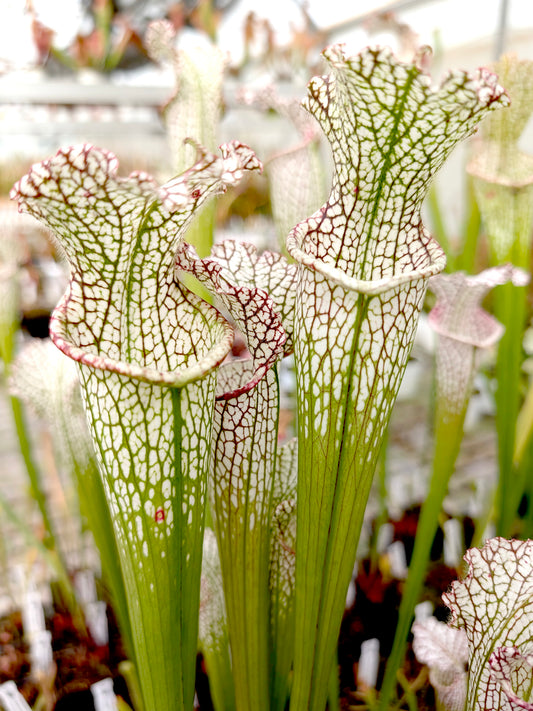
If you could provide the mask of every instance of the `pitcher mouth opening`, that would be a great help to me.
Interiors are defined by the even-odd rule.
[[[218,339],[208,347],[204,356],[192,364],[169,371],[116,359],[83,347],[76,345],[66,331],[66,314],[68,307],[68,293],[66,293],[53,312],[50,322],[50,338],[59,350],[73,360],[94,369],[113,372],[126,377],[155,385],[179,388],[202,378],[219,366],[224,360],[230,351],[233,343],[233,330],[230,324],[213,308],[213,331],[217,331]]]
[[[446,256],[440,245],[428,233],[428,240],[425,246],[426,253],[428,257],[428,263],[425,267],[408,269],[404,268],[400,271],[383,278],[370,280],[357,279],[349,276],[341,269],[305,252],[302,246],[305,238],[309,231],[309,221],[305,221],[292,229],[287,238],[287,249],[290,255],[299,263],[319,273],[334,283],[350,291],[371,296],[382,294],[392,289],[407,283],[429,278],[441,272],[446,267]]]

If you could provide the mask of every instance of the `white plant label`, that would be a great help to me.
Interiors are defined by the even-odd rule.
[[[87,604],[84,609],[85,614],[88,627],[92,637],[95,643],[100,646],[107,645],[109,641],[108,622],[106,612],[106,603],[103,601],[95,601]]]
[[[43,608],[40,594],[36,591],[30,591],[24,596],[24,600],[22,608],[22,615],[24,634],[27,639],[30,639],[33,635],[45,630],[45,621]]]
[[[94,701],[95,711],[118,711],[118,707],[116,697],[114,693],[113,681],[111,678],[107,678],[95,683],[91,686],[91,690]]]
[[[358,688],[375,688],[376,684],[379,665],[379,639],[373,638],[363,642],[361,645],[361,653],[358,667],[357,682]]]
[[[464,551],[463,534],[459,520],[452,517],[443,524],[444,534],[444,563],[449,567],[456,567],[460,564]]]
[[[392,574],[396,579],[401,580],[406,579],[407,575],[407,567],[405,547],[402,541],[395,541],[387,548],[387,553]]]
[[[92,571],[87,569],[78,572],[75,577],[75,586],[77,595],[79,600],[82,605],[95,602],[97,600],[95,579]]]
[[[47,674],[53,662],[52,637],[51,632],[46,630],[42,630],[31,635],[30,644],[30,655],[32,672],[37,673],[41,672]]]
[[[14,681],[8,681],[0,685],[0,702],[5,710],[6,711],[31,711],[30,707],[22,695],[20,694]]]

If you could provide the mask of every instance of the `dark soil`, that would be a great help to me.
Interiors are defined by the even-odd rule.
[[[129,701],[126,685],[118,670],[119,663],[126,658],[112,610],[108,607],[109,634],[110,638],[109,646],[97,646],[89,636],[83,636],[76,628],[69,613],[65,611],[56,611],[46,616],[46,626],[52,633],[53,657],[56,668],[51,690],[56,704],[52,707],[58,711],[94,711],[94,706],[90,685],[109,676],[114,679],[115,693]],[[29,649],[23,637],[21,615],[18,610],[0,619],[0,683],[10,680],[15,681],[19,690],[31,707],[39,696],[39,689],[30,672]]]
[[[357,691],[357,670],[362,642],[373,637],[379,640],[381,657],[378,678],[378,689],[383,675],[386,661],[392,646],[403,582],[391,577],[386,567],[366,559],[360,563],[355,581],[356,589],[355,602],[345,613],[341,629],[338,648],[341,709],[353,708],[365,703]],[[115,685],[115,693],[130,703],[126,685],[118,670],[119,663],[126,658],[112,610],[108,607],[110,645],[103,647],[97,646],[90,637],[81,637],[67,611],[55,611],[47,617],[47,627],[52,633],[54,658],[56,673],[52,691],[55,698],[55,711],[93,711],[94,707],[90,686],[101,679],[113,677]],[[28,649],[22,634],[22,622],[20,612],[14,612],[0,620],[0,683],[13,679],[31,707],[38,695],[38,688],[31,676]],[[432,601],[437,618],[445,620],[448,612],[441,601],[441,595],[457,577],[457,571],[445,566],[442,561],[442,535],[437,535],[432,550],[432,561],[427,577],[423,599]],[[410,643],[403,670],[407,679],[415,685],[419,710],[435,709],[435,700],[425,672],[415,658]],[[419,511],[415,508],[405,513],[401,520],[394,523],[394,539],[403,541],[408,562],[411,556]],[[201,655],[197,661],[197,699],[201,711],[213,711],[208,680]],[[465,539],[471,534],[467,524]]]

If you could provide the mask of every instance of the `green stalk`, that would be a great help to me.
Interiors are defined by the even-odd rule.
[[[528,507],[523,524],[522,537],[524,540],[533,538],[533,476],[526,477],[526,485],[525,492],[528,502]],[[520,465],[527,467],[531,473],[533,465],[533,440],[530,439],[524,455],[523,461]]]
[[[454,265],[456,259],[455,254],[448,236],[448,233],[440,205],[438,191],[434,182],[429,189],[426,201],[426,205],[428,209],[432,233],[435,238],[445,252],[447,264],[446,269],[449,273],[455,271]]]
[[[40,473],[34,461],[30,439],[22,404],[17,397],[10,396],[10,403],[20,450],[30,482],[30,488],[32,497],[37,504],[42,518],[45,533],[42,543],[44,548],[49,552],[48,561],[53,561],[53,569],[58,576],[59,589],[64,603],[71,614],[75,626],[82,634],[86,631],[83,615],[77,601],[73,586],[68,574],[66,566],[56,539],[49,514],[47,501],[42,486]],[[13,512],[13,519],[18,521],[17,526],[21,523]]]
[[[411,628],[415,607],[418,602],[430,559],[431,549],[435,535],[439,526],[439,515],[442,509],[442,504],[448,490],[448,485],[453,472],[463,435],[463,425],[471,390],[469,390],[459,410],[447,408],[447,403],[440,397],[435,418],[435,442],[432,473],[428,494],[423,503],[418,523],[413,553],[409,566],[408,576],[403,589],[398,622],[391,652],[387,662],[383,683],[381,688],[379,710],[383,711],[387,709],[395,691],[399,671],[404,661],[408,635]]]
[[[22,404],[17,397],[11,396],[9,397],[16,432],[23,461],[29,478],[31,494],[38,506],[42,519],[45,531],[43,542],[46,548],[50,550],[58,550],[52,525],[48,510],[46,499],[42,486],[41,476],[33,458],[32,448]]]
[[[418,602],[431,554],[431,548],[439,523],[439,516],[462,440],[464,420],[472,391],[472,383],[476,370],[477,350],[493,345],[501,336],[502,326],[479,306],[489,289],[502,284],[523,284],[526,276],[521,270],[506,265],[487,270],[475,276],[468,276],[461,272],[449,275],[438,275],[430,281],[430,289],[437,295],[437,301],[429,316],[430,323],[439,336],[436,357],[436,403],[434,432],[435,442],[431,480],[420,514],[413,553],[400,605],[398,624],[381,691],[380,710],[385,711],[394,692],[398,673],[404,659],[406,643],[415,607]]]
[[[475,269],[477,249],[481,225],[481,217],[478,205],[475,196],[472,178],[467,175],[466,198],[466,217],[464,222],[462,231],[463,235],[462,247],[455,259],[455,269],[463,271],[469,274],[473,273]],[[451,269],[448,271],[455,271]]]
[[[111,514],[123,576],[140,685],[147,710],[168,711],[191,708],[194,694],[202,549],[215,389],[215,369],[230,351],[232,332],[219,313],[178,284],[174,275],[176,249],[193,214],[213,193],[237,182],[245,169],[260,166],[248,147],[235,143],[221,147],[221,158],[203,152],[199,161],[182,175],[158,189],[145,175],[119,179],[115,156],[90,146],[67,149],[34,169],[16,185],[12,193],[22,207],[53,228],[70,264],[71,279],[61,303],[51,316],[50,337],[65,354],[77,361],[85,409]],[[47,185],[45,190],[34,191],[34,180]],[[82,187],[91,184],[91,193]]]
[[[525,274],[507,265],[487,270],[476,276],[467,276],[460,272],[450,275],[438,275],[431,280],[430,289],[437,295],[437,301],[429,316],[429,322],[439,335],[436,357],[436,405],[434,429],[435,440],[432,473],[429,490],[421,508],[413,552],[399,610],[399,620],[381,691],[380,710],[385,711],[394,692],[398,674],[404,658],[407,639],[415,607],[419,600],[430,557],[432,544],[439,525],[439,517],[462,440],[464,421],[472,390],[472,383],[476,370],[477,350],[494,344],[501,335],[501,325],[479,306],[487,291],[499,284],[523,283]]]
[[[524,401],[517,419],[516,432],[516,438],[513,459],[515,466],[520,466],[524,457],[533,432],[533,383],[530,383]]]
[[[144,708],[141,691],[139,684],[138,675],[135,665],[131,660],[123,660],[118,666],[119,673],[124,677],[130,697],[133,703],[133,707],[134,711],[145,711]]]
[[[112,469],[113,457],[120,454],[105,449],[104,443],[112,440],[105,437],[100,408],[116,409],[121,405],[112,399],[121,386],[130,388],[132,411],[143,412],[155,402],[158,410],[164,416],[170,444],[157,453],[161,460],[153,462],[153,472],[161,471],[160,480],[151,492],[144,489],[142,480],[132,482],[132,500],[138,499],[144,504],[119,509],[111,496],[110,502],[131,625],[134,652],[145,709],[189,709],[194,693],[203,526],[206,491],[206,468],[196,465],[197,452],[186,447],[191,429],[191,419],[198,397],[205,398],[214,384],[210,375],[202,383],[205,387],[193,385],[178,389],[158,387],[125,379],[120,382],[115,374],[97,370],[94,376],[84,368],[81,372],[83,385],[87,390],[98,393],[87,406],[95,443],[101,459],[108,466],[102,472],[107,490],[113,493],[118,484]],[[120,453],[126,471],[131,469],[129,462],[146,460],[149,455],[144,449],[135,450],[132,445],[133,438],[125,438]],[[197,422],[197,436],[205,441],[206,420]],[[147,432],[146,448],[151,435]]]
[[[495,301],[495,315],[506,328],[499,345],[496,369],[497,384],[496,395],[496,423],[498,435],[499,480],[497,496],[497,534],[507,538],[511,533],[514,520],[525,485],[525,472],[516,469],[513,464],[517,421],[519,413],[521,396],[520,391],[522,355],[522,339],[525,321],[527,298],[526,287],[517,288],[510,284],[505,284],[499,288]]]
[[[298,501],[296,573],[295,672],[291,696],[291,708],[295,710],[305,708],[324,711],[331,668],[331,653],[339,632],[337,621],[332,619],[332,607],[335,611],[335,619],[343,605],[353,566],[368,493],[371,485],[375,457],[371,457],[367,468],[359,472],[359,466],[371,453],[362,445],[356,461],[352,450],[347,463],[342,444],[344,439],[360,439],[352,430],[353,424],[348,403],[353,395],[352,381],[356,349],[364,317],[368,307],[368,299],[359,295],[357,314],[351,336],[351,354],[347,371],[344,376],[343,392],[336,402],[331,401],[330,421],[336,424],[323,436],[313,432],[311,423],[320,407],[310,389],[298,391],[299,413],[299,444]],[[302,372],[312,372],[312,349],[303,350],[306,339],[299,337],[296,342],[297,383],[305,382]],[[310,640],[308,630],[317,630]],[[305,548],[300,542],[305,541]]]
[[[494,306],[495,315],[506,330],[499,344],[496,367],[496,423],[498,438],[499,479],[496,497],[497,534],[506,537],[511,533],[514,518],[525,484],[523,475],[518,474],[514,464],[516,425],[520,409],[521,389],[522,341],[527,309],[527,289],[523,286],[518,288],[510,284],[502,284],[495,293]],[[528,272],[531,252],[530,241],[531,226],[533,222],[533,185],[514,186],[494,179],[485,179],[481,169],[475,168],[477,172],[473,172],[477,199],[489,238],[491,264],[501,264],[507,262]]]
[[[273,692],[283,694],[286,680],[270,684],[271,672],[285,678],[291,669],[277,655],[279,648],[278,622],[289,620],[290,614],[283,605],[290,596],[290,569],[285,579],[282,574],[283,561],[277,560],[274,550],[284,527],[291,524],[290,509],[277,524],[276,534],[272,536],[273,504],[288,503],[294,497],[285,491],[293,475],[294,443],[277,453],[279,401],[277,363],[286,348],[290,349],[293,315],[291,288],[297,277],[296,269],[278,255],[266,252],[259,256],[255,247],[228,240],[214,248],[210,258],[199,259],[192,246],[183,246],[176,254],[176,265],[193,275],[217,296],[231,314],[248,344],[251,358],[226,364],[219,369],[217,382],[218,398],[214,411],[212,472],[210,479],[210,500],[221,566],[234,677],[237,708],[272,708],[270,698]],[[273,570],[269,570],[271,547],[273,551]],[[282,581],[283,592],[276,586]]]
[[[295,656],[291,708],[324,711],[331,672],[331,663],[340,627],[347,588],[350,581],[367,500],[383,435],[410,348],[409,339],[396,341],[397,351],[392,357],[395,367],[393,372],[384,347],[372,365],[372,381],[361,382],[361,373],[365,373],[365,351],[361,344],[368,342],[366,330],[381,322],[381,309],[386,310],[391,299],[398,298],[397,306],[410,322],[418,317],[417,307],[425,291],[425,283],[416,281],[409,286],[374,297],[342,291],[340,287],[329,286],[331,293],[324,299],[325,279],[310,272],[303,287],[307,295],[321,294],[312,307],[319,314],[321,304],[336,304],[335,315],[330,314],[330,332],[343,335],[338,338],[344,352],[342,376],[314,375],[313,387],[301,388],[307,382],[304,373],[316,373],[313,365],[320,344],[313,341],[309,332],[296,339],[296,354],[299,410],[299,456],[296,585]],[[379,376],[385,371],[390,374],[386,388]],[[392,343],[396,333],[387,332],[387,343]],[[327,416],[327,428],[321,420]],[[316,386],[322,384],[322,393]],[[315,413],[324,413],[319,419]]]
[[[134,652],[131,628],[123,579],[119,561],[119,554],[113,530],[112,522],[104,491],[103,484],[96,462],[92,459],[88,461],[84,471],[72,452],[79,497],[81,511],[93,536],[95,544],[100,556],[104,580],[108,588],[112,603],[126,651],[130,659],[134,662]],[[131,671],[129,677],[135,672]]]
[[[374,528],[375,534],[372,538],[370,553],[370,561],[371,569],[375,570],[377,567],[379,555],[377,548],[377,537],[382,525],[386,523],[388,519],[387,502],[387,453],[389,438],[389,428],[387,428],[384,435],[378,462],[377,473],[379,504],[379,511],[374,523]]]
[[[408,706],[409,711],[418,711],[418,705],[416,695],[412,689],[408,680],[404,675],[403,671],[399,671],[398,676],[398,680],[401,686],[404,693],[403,695]]]

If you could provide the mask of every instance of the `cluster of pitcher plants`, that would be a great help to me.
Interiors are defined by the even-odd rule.
[[[506,59],[499,71],[451,72],[437,89],[420,67],[422,53],[411,63],[400,63],[389,50],[368,48],[352,57],[338,44],[323,51],[329,74],[311,80],[303,106],[316,122],[279,101],[277,107],[296,119],[302,142],[267,164],[277,225],[287,225],[283,254],[231,240],[213,243],[213,198],[263,166],[253,150],[237,141],[215,147],[218,96],[202,102],[222,78],[216,47],[191,58],[172,49],[166,25],[152,29],[152,53],[175,63],[181,81],[166,112],[180,174],[161,186],[143,172],[120,178],[115,156],[91,145],[65,148],[32,168],[11,190],[21,210],[43,222],[69,266],[69,285],[51,317],[50,336],[58,356],[42,348],[23,354],[11,369],[14,391],[24,393],[25,372],[48,363],[44,399],[61,440],[64,462],[75,474],[140,690],[135,703],[145,711],[170,711],[193,708],[197,651],[203,652],[216,711],[320,711],[337,706],[337,641],[373,476],[429,288],[435,298],[428,318],[437,335],[433,470],[399,612],[399,624],[379,695],[366,703],[385,710],[398,701],[397,680],[444,500],[462,439],[464,421],[482,351],[499,342],[495,377],[501,483],[480,524],[494,517],[499,537],[469,553],[470,572],[446,597],[455,625],[466,631],[466,658],[451,654],[441,673],[430,654],[441,633],[426,626],[420,659],[429,664],[441,708],[531,708],[532,556],[530,542],[509,541],[519,504],[533,487],[528,477],[533,393],[522,397],[522,338],[525,325],[533,207],[531,163],[517,146],[529,110],[525,97],[533,85],[532,66]],[[481,121],[487,128],[480,133],[470,171],[490,248],[490,268],[479,274],[443,273],[447,256],[422,223],[421,208],[433,177],[457,144],[472,135]],[[279,437],[280,371],[284,357],[292,355],[296,382],[296,437],[286,442]],[[334,169],[329,196],[321,196],[318,141],[321,129],[330,145]],[[247,357],[231,357],[234,332],[245,340]],[[480,304],[492,287],[497,321]],[[1,354],[7,366],[15,357],[6,337]],[[461,255],[449,252],[449,263],[460,266]]]

